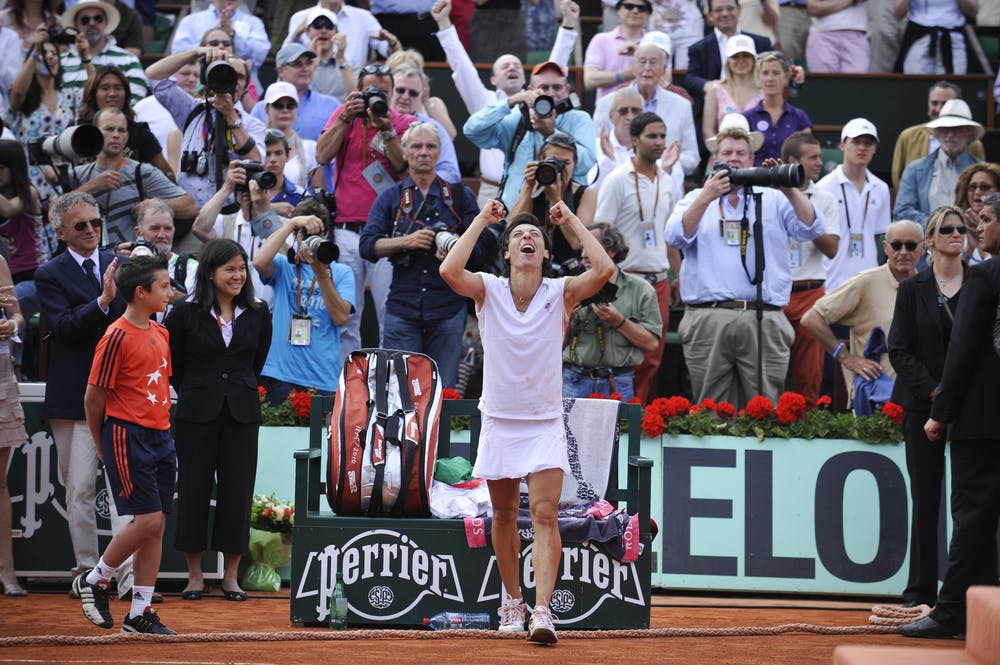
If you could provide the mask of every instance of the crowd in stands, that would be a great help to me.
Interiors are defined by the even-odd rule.
[[[981,233],[1000,185],[1000,169],[983,150],[984,128],[948,77],[968,72],[972,52],[963,25],[1000,25],[997,3],[980,0],[765,0],[604,0],[602,30],[582,45],[581,7],[573,0],[369,0],[366,9],[340,0],[278,3],[193,0],[161,58],[142,56],[159,17],[154,0],[9,0],[0,14],[0,105],[5,133],[0,145],[0,230],[9,271],[0,270],[0,287],[12,286],[22,324],[40,312],[52,334],[47,377],[62,384],[45,402],[62,461],[78,438],[89,436],[81,411],[87,368],[100,332],[124,309],[108,279],[117,258],[147,245],[166,258],[175,294],[166,328],[194,335],[196,315],[184,302],[214,302],[197,279],[243,259],[250,292],[266,304],[274,330],[269,349],[247,351],[241,381],[261,382],[274,404],[296,389],[333,394],[344,358],[362,346],[361,323],[368,290],[384,346],[428,353],[437,360],[445,386],[456,386],[469,309],[437,273],[444,256],[487,201],[500,200],[511,217],[531,212],[552,235],[550,267],[558,275],[577,274],[592,263],[574,226],[550,224],[550,210],[564,204],[599,241],[617,266],[609,291],[571,313],[563,357],[565,395],[615,394],[647,403],[657,396],[671,308],[686,306],[679,333],[693,397],[744,405],[755,393],[772,397],[792,387],[814,408],[821,393],[838,391],[861,413],[884,382],[896,378],[895,293],[919,271],[949,269],[938,296],[951,305],[962,284],[953,267],[983,263],[996,248]],[[889,137],[867,119],[864,100],[843,101],[840,162],[827,173],[807,109],[790,104],[788,90],[814,73],[892,72],[940,75],[928,92],[928,121]],[[89,521],[72,515],[93,498],[66,468],[74,551],[79,572],[95,566],[96,536]],[[432,88],[424,62],[445,62],[469,117],[462,125]],[[800,165],[806,179],[747,190],[745,168]],[[177,541],[193,567],[188,595],[199,596],[204,515],[189,516],[201,535]],[[470,268],[498,272],[498,238],[485,233],[471,253]],[[478,148],[478,173],[462,173],[454,146],[460,135]],[[211,272],[198,267],[205,244],[233,240]],[[10,348],[13,371],[35,366],[29,339]],[[877,151],[893,151],[890,184],[868,168]],[[86,137],[78,125],[101,135],[100,151],[74,160]],[[220,331],[252,309],[242,304],[216,316]],[[217,545],[238,554],[244,535],[217,534]],[[576,50],[584,88],[576,91],[568,68]],[[187,424],[186,432],[208,430],[214,411]],[[268,82],[262,68],[273,53],[276,80]],[[493,63],[486,86],[473,63]],[[240,596],[227,558],[227,590]],[[594,108],[579,105],[583,91],[595,92]],[[97,460],[73,460],[87,475]],[[0,546],[0,573],[11,570]]]

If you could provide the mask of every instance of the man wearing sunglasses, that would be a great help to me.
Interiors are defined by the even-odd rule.
[[[307,17],[306,34],[309,41],[309,47],[316,55],[315,71],[312,78],[312,89],[340,100],[345,99],[348,93],[354,90],[357,84],[356,70],[346,59],[348,46],[346,33],[338,31],[335,14],[323,7],[312,7]],[[289,44],[301,42],[286,42],[286,46]]]
[[[133,105],[149,95],[149,86],[141,64],[134,54],[120,47],[111,35],[120,23],[120,15],[115,6],[99,0],[82,0],[62,14],[62,26],[77,30],[76,45],[61,55],[62,89],[78,88],[82,91],[89,76],[101,66],[115,66],[122,70],[130,84]]]
[[[261,19],[242,10],[241,6],[242,0],[214,0],[213,6],[201,11],[192,13],[184,17],[176,28],[171,46],[171,54],[184,53],[198,46],[206,32],[217,26],[234,35],[234,48],[236,56],[252,61],[251,77],[257,89],[264,89],[258,78],[258,70],[271,49],[270,37]]]
[[[938,117],[925,125],[925,131],[937,140],[939,146],[927,156],[910,163],[903,171],[893,210],[893,217],[899,219],[911,219],[925,225],[930,212],[941,206],[952,204],[959,175],[969,166],[980,161],[969,152],[970,145],[984,136],[985,130],[981,124],[973,120],[968,104],[962,99],[950,99],[944,103]]]
[[[904,220],[891,223],[882,245],[887,257],[887,264],[861,272],[818,300],[802,318],[801,323],[844,370],[848,391],[853,393],[855,375],[867,380],[874,380],[884,373],[895,380],[895,372],[890,363],[888,353],[883,353],[879,363],[864,357],[865,347],[874,328],[880,327],[887,337],[891,326],[899,282],[917,273],[917,264],[924,251],[924,234],[921,225],[913,221]],[[831,328],[836,323],[850,328],[850,336],[847,343],[840,340]]]
[[[440,136],[439,157],[436,165],[437,173],[448,182],[461,182],[461,175],[453,142],[444,126],[438,121],[423,113],[417,111],[419,98],[423,92],[424,83],[422,73],[415,68],[408,66],[403,66],[395,69],[393,73],[393,91],[390,97],[390,107],[399,113],[412,115],[422,122],[429,122],[437,128]]]
[[[594,35],[587,47],[584,62],[584,84],[586,89],[597,89],[597,101],[634,78],[632,64],[636,49],[646,31],[645,27],[652,10],[652,2],[648,0],[618,0],[615,7],[621,24],[611,30]]]
[[[276,55],[275,60],[279,82],[287,82],[295,87],[297,94],[297,115],[293,127],[299,138],[316,141],[331,113],[342,104],[338,98],[312,90],[313,77],[316,71],[316,53],[297,43],[291,43],[281,48]],[[267,120],[265,104],[257,103],[249,114],[265,124]]]
[[[337,61],[347,64],[352,70],[352,77],[369,61],[369,50],[373,51],[380,59],[384,59],[391,52],[401,48],[398,39],[383,30],[381,25],[370,11],[349,4],[341,0],[319,0],[315,6],[294,13],[289,21],[288,32],[283,45],[295,42],[316,49],[312,30],[318,16],[323,15],[330,19],[332,32],[346,37],[343,59]]]
[[[43,415],[49,422],[57,450],[61,475],[65,488],[67,519],[77,573],[97,564],[98,557],[98,539],[95,504],[96,451],[86,422],[84,398],[88,374],[98,342],[108,325],[124,313],[126,303],[117,293],[113,278],[117,260],[112,253],[99,250],[102,222],[97,202],[90,194],[72,192],[54,199],[49,210],[50,221],[67,249],[41,265],[34,275],[42,312],[51,332],[49,340],[49,381],[46,387]]]
[[[414,116],[400,113],[387,104],[393,89],[392,73],[387,66],[371,64],[362,68],[359,75],[359,89],[349,94],[343,105],[334,111],[317,143],[316,156],[318,164],[327,165],[336,159],[335,187],[337,203],[337,216],[333,221],[334,239],[340,250],[339,262],[354,270],[357,310],[342,329],[340,352],[342,360],[361,345],[360,324],[364,300],[364,289],[367,282],[377,303],[385,303],[392,276],[392,268],[387,261],[367,262],[358,254],[359,234],[378,195],[406,176],[408,167],[402,148],[401,137],[408,127],[418,120]],[[381,327],[385,307],[378,307],[377,316]],[[385,109],[385,116],[375,112],[380,108]]]

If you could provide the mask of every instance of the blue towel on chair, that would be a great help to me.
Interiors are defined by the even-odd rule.
[[[866,379],[858,374],[855,378],[854,389],[854,411],[856,416],[869,416],[880,410],[885,403],[890,400],[895,380],[883,372],[876,379]],[[881,327],[876,326],[871,332],[864,350],[864,357],[879,363],[882,355],[888,351],[885,333]]]

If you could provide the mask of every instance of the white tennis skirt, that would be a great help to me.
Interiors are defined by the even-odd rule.
[[[523,478],[534,472],[555,468],[563,469],[564,474],[571,474],[568,457],[563,420],[561,416],[553,419],[536,420],[499,418],[482,414],[482,429],[479,437],[477,457],[472,473],[477,477],[489,480]]]

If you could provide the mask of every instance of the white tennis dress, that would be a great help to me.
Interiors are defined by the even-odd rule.
[[[522,478],[533,472],[551,468],[559,468],[570,474],[562,415],[562,367],[561,352],[565,328],[568,321],[563,295],[565,279],[544,278],[525,312],[517,311],[507,279],[483,273],[485,292],[484,302],[477,312],[479,328],[484,350],[484,372],[483,391],[479,406],[483,418],[474,475],[486,479]]]

